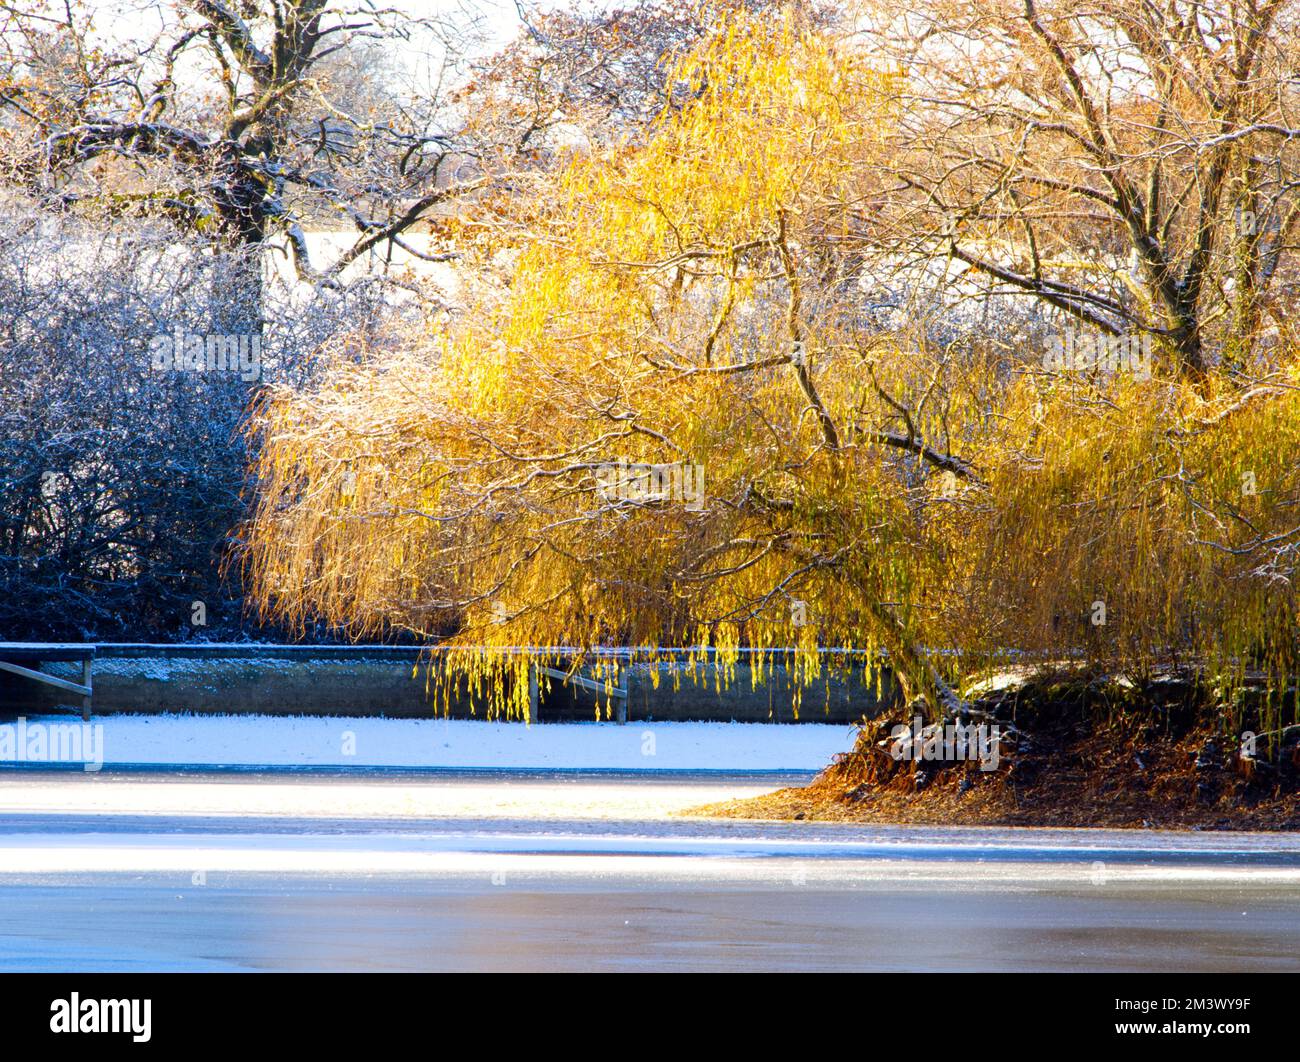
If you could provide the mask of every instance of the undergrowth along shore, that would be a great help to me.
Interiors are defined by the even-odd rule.
[[[904,707],[862,723],[853,749],[837,757],[809,786],[691,810],[720,817],[920,824],[1281,830],[1300,829],[1300,724],[1266,729],[1259,720],[1275,716],[1276,691],[1250,686],[1236,694],[1232,713],[1245,724],[1240,731],[1225,730],[1225,708],[1192,672],[1158,674],[1140,685],[1060,672],[1030,675],[974,697],[969,703],[970,746],[953,755],[952,734],[929,728],[916,732],[915,717]],[[998,738],[993,757],[982,756],[994,727]],[[983,741],[974,739],[981,724]]]

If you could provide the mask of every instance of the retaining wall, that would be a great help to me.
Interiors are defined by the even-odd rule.
[[[426,693],[427,661],[416,648],[247,645],[103,645],[95,647],[93,712],[97,715],[120,713],[178,713],[426,717],[434,714],[434,704]],[[794,721],[794,686],[787,666],[778,666],[756,687],[748,664],[737,664],[734,681],[721,690],[713,666],[700,666],[693,674],[681,664],[657,664],[657,686],[649,664],[633,665],[628,674],[628,720]],[[874,713],[898,695],[886,676],[879,692],[856,675],[848,682],[819,679],[802,689],[799,721],[849,723]],[[37,715],[69,702],[67,693],[0,671],[0,713]],[[540,721],[594,719],[602,698],[552,680],[541,695]],[[483,716],[485,705],[473,706],[463,689],[450,705],[452,717]],[[79,678],[79,665],[48,662],[41,669],[57,676]]]

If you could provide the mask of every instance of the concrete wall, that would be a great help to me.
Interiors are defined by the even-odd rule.
[[[892,683],[883,680],[879,699],[874,683],[866,685],[857,671],[849,682],[822,677],[800,688],[798,716],[794,708],[796,685],[787,666],[774,667],[756,686],[750,666],[737,664],[733,682],[719,690],[715,668],[707,666],[694,677],[682,667],[669,664],[658,665],[657,689],[649,665],[635,665],[629,676],[629,718],[652,720],[729,720],[763,722],[853,722],[879,712],[882,700],[890,704],[898,695]],[[674,671],[680,681],[674,684]]]
[[[356,716],[429,717],[435,707],[426,693],[426,668],[415,648],[214,645],[210,646],[104,646],[99,647],[94,666],[93,713],[302,714]],[[794,722],[793,687],[787,668],[779,667],[755,689],[749,667],[741,663],[729,688],[719,690],[712,666],[700,667],[693,675],[684,665],[660,664],[657,689],[649,665],[636,664],[628,674],[629,720],[718,720]],[[848,683],[823,679],[803,688],[798,721],[847,723],[875,713],[881,707],[875,690],[856,678]],[[60,704],[76,704],[76,697],[0,671],[0,714],[40,714]],[[541,701],[541,721],[593,719],[604,698],[552,680]],[[47,662],[41,670],[79,681],[79,664]],[[451,704],[452,717],[471,716],[469,697],[463,692]],[[886,679],[882,692],[886,701],[897,695]],[[483,716],[487,707],[479,703],[476,714]]]

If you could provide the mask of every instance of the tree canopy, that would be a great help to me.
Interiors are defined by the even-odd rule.
[[[1010,72],[988,61],[974,78],[955,58],[966,7],[934,8],[906,56],[881,31],[850,33],[807,17],[797,5],[780,17],[719,8],[712,29],[671,58],[657,114],[644,136],[575,146],[532,194],[492,199],[457,220],[467,268],[505,263],[507,282],[379,348],[340,344],[330,371],[311,386],[273,388],[259,409],[259,494],[243,557],[262,608],[299,623],[321,615],[363,634],[395,625],[439,641],[452,672],[480,679],[522,674],[521,646],[547,658],[612,645],[639,647],[648,659],[669,646],[764,651],[793,645],[800,677],[860,665],[818,648],[864,648],[868,669],[883,661],[933,712],[962,711],[961,677],[1007,660],[1068,660],[1125,674],[1192,662],[1226,692],[1261,668],[1282,691],[1296,672],[1300,476],[1300,365],[1288,332],[1267,329],[1267,291],[1295,283],[1295,256],[1284,241],[1295,206],[1282,152],[1291,92],[1275,76],[1294,41],[1294,11],[1282,3],[1251,10],[1219,31],[1174,20],[1158,57],[1141,24],[1116,11],[1090,36],[1066,7],[976,5],[991,48],[1016,59]],[[1111,77],[1089,57],[1145,54],[1153,72]],[[497,710],[527,712],[525,683],[495,683]],[[1250,194],[1262,226],[1232,228],[1233,209]],[[1196,86],[1209,110],[1180,102]]]

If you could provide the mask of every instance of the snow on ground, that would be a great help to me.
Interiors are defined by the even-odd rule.
[[[68,836],[0,839],[0,887],[13,877],[58,874],[163,874],[198,884],[209,875],[253,873],[346,876],[388,874],[487,881],[493,877],[536,886],[548,880],[613,883],[622,878],[664,886],[695,881],[729,885],[830,888],[958,886],[970,891],[1023,892],[1055,886],[1177,886],[1185,892],[1211,886],[1290,890],[1289,900],[1300,886],[1300,869],[1293,867],[1246,867],[1229,864],[1193,866],[1127,865],[1106,868],[1101,881],[1095,866],[1081,861],[987,863],[983,861],[868,857],[861,859],[832,845],[810,845],[784,852],[771,843],[726,839],[714,844],[676,842],[659,854],[644,839],[632,838],[600,846],[587,837],[575,839],[593,851],[569,850],[575,838],[551,838],[549,847],[532,837],[525,851],[463,850],[457,839],[375,835],[286,837],[282,834],[151,836],[134,845],[104,835],[79,834]],[[204,872],[198,882],[191,876],[197,868]]]
[[[209,775],[198,781],[188,774],[102,774],[15,772],[0,776],[0,843],[6,816],[38,817],[49,823],[63,816],[96,817],[108,824],[118,817],[148,817],[175,824],[204,816],[301,820],[457,822],[480,825],[485,822],[654,822],[698,805],[757,796],[788,783],[786,779],[757,780],[754,776],[717,776],[715,780],[673,781],[652,773],[596,780],[570,776],[524,777],[505,775],[475,780],[462,775],[431,774],[424,777],[359,775],[346,777],[311,775]],[[0,850],[0,874],[4,873],[4,853]]]
[[[656,722],[524,724],[467,720],[272,716],[112,715],[92,720],[98,740],[92,759],[102,757],[104,765],[159,765],[305,767],[393,767],[518,770],[726,771],[734,772],[818,771],[852,744],[853,728],[841,725]],[[69,725],[65,717],[27,718],[28,731],[38,724]],[[26,759],[20,739],[14,759]]]

